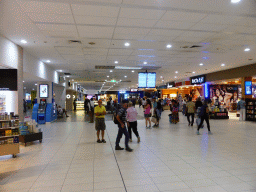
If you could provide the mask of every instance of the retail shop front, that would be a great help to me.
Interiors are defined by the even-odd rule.
[[[212,73],[206,75],[207,85],[207,89],[206,87],[205,93],[211,101],[211,108],[214,114],[212,114],[211,118],[225,119],[230,116],[235,117],[240,115],[237,108],[237,104],[243,97],[246,102],[246,120],[256,121],[256,79],[254,78],[256,75],[256,65],[254,64],[250,65],[223,71]]]
[[[142,91],[138,89],[130,89],[130,91],[119,91],[118,94],[118,102],[120,103],[123,101],[121,100],[128,99],[137,99],[139,97],[143,98],[145,94],[144,91]]]

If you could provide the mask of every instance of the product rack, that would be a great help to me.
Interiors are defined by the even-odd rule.
[[[256,99],[246,99],[246,120],[249,121],[256,121]]]
[[[13,157],[16,157],[20,150],[19,151],[19,128],[18,126],[12,127],[10,126],[11,122],[11,121],[15,121],[15,124],[19,124],[19,120],[18,119],[15,119],[11,120],[0,120],[1,125],[0,132],[0,141],[4,141],[4,143],[0,144],[0,156],[5,155],[13,155]],[[2,122],[8,123],[9,125],[9,127],[2,127]],[[6,131],[8,130],[11,130],[12,134],[10,135],[6,135]],[[18,134],[13,135],[14,132],[18,133]],[[9,139],[13,139],[11,143]],[[16,139],[16,143],[15,144],[14,139]],[[17,131],[14,131],[15,130]]]

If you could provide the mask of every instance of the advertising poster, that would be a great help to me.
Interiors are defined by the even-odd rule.
[[[190,95],[192,97],[192,101],[197,101],[195,100],[199,97],[202,97],[204,95],[203,90],[203,88],[201,87],[196,87],[191,90]]]
[[[39,87],[39,94],[40,92],[39,97],[42,98],[48,98],[48,85],[46,84],[40,84]]]
[[[218,101],[222,104],[227,107],[227,109],[231,108],[231,105],[232,103],[236,103],[238,100],[238,86],[236,85],[231,85],[225,84],[223,85],[210,85],[210,98],[212,101],[212,103],[216,103],[214,102]]]
[[[252,98],[256,98],[256,84],[253,84],[252,87]]]
[[[252,82],[250,81],[245,81],[245,95],[252,95]]]

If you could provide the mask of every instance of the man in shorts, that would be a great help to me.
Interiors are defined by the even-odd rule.
[[[98,102],[98,106],[96,106],[94,110],[95,116],[96,117],[95,120],[95,128],[97,132],[97,142],[100,143],[106,143],[105,139],[104,138],[104,131],[106,127],[105,122],[105,120],[106,110],[104,106],[102,106],[102,100],[99,100]],[[100,130],[101,132],[102,139],[101,141],[99,137],[100,135]]]

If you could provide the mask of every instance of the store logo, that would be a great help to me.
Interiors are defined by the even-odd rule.
[[[191,82],[192,86],[194,84],[200,84],[205,83],[205,76],[198,76],[197,77],[193,77],[191,78]]]

